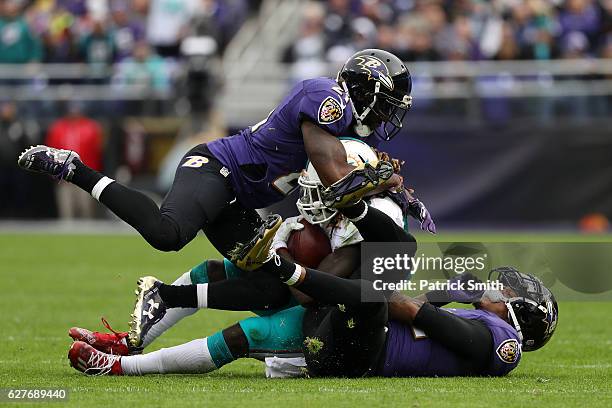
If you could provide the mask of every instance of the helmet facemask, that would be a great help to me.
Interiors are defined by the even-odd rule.
[[[404,95],[401,101],[396,98],[383,92],[379,92],[377,102],[372,109],[375,114],[382,120],[384,124],[382,128],[382,133],[378,128],[376,131],[379,137],[387,141],[391,140],[401,130],[403,125],[402,123],[405,116],[412,104],[412,97],[409,95]]]
[[[298,184],[300,187],[300,195],[296,203],[296,205],[301,215],[311,224],[318,224],[325,228],[324,224],[333,220],[338,213],[338,209],[328,208],[324,205],[321,192],[325,188],[320,179],[312,163],[308,163],[298,179]],[[339,138],[345,150],[347,163],[352,166],[357,167],[361,166],[367,163],[375,167],[378,162],[378,157],[374,150],[364,142],[359,140],[348,138]]]
[[[328,208],[324,205],[321,195],[322,183],[317,179],[311,179],[304,170],[298,179],[298,183],[300,187],[300,196],[296,204],[297,207],[300,213],[309,223],[314,225],[326,223],[334,218],[337,214],[339,210]]]
[[[412,97],[404,94],[401,100],[387,93],[381,91],[381,82],[376,80],[373,92],[364,92],[354,88],[349,90],[346,79],[341,82],[343,88],[350,96],[349,102],[351,106],[356,124],[354,129],[358,136],[365,138],[374,133],[380,138],[386,141],[391,140],[402,129],[402,122],[407,112],[410,108],[412,104]],[[383,125],[381,129],[381,122]]]

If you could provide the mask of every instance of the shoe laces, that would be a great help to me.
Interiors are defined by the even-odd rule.
[[[111,371],[113,366],[121,357],[117,355],[111,355],[103,353],[99,351],[95,350],[90,355],[87,364],[88,368],[83,372],[89,375],[98,376],[107,374]],[[89,371],[97,371],[92,373]]]
[[[113,340],[112,344],[116,344],[117,346],[121,346],[122,344],[121,345],[122,340],[128,337],[128,333],[126,332],[118,332],[113,329],[105,318],[106,317],[101,317],[102,324],[103,324],[106,329],[107,329],[115,335],[115,339]],[[110,346],[108,350],[108,354],[115,355],[114,351],[113,346]],[[127,346],[129,351],[130,347],[129,344],[126,340],[125,342],[125,346]]]
[[[66,156],[64,160],[60,162],[58,153],[50,150],[47,150],[45,153],[47,157],[52,160],[46,160],[38,159],[38,160],[42,162],[42,165],[46,171],[50,172],[53,176],[59,180],[65,179],[68,175],[70,171],[69,166],[69,160],[73,157],[74,151],[70,151]],[[35,156],[31,160],[37,160]]]
[[[123,333],[115,331],[110,325],[105,317],[101,317],[102,325],[103,323],[104,327],[114,334],[120,339],[126,337],[127,335],[127,333]]]
[[[69,174],[70,170],[68,161],[70,160],[74,153],[75,152],[71,151],[67,154],[66,158],[61,165],[60,171],[56,177],[60,180],[65,179]],[[59,156],[55,155],[54,159],[57,160]]]

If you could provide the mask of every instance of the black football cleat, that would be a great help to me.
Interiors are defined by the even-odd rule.
[[[142,348],[143,340],[150,329],[163,318],[166,313],[167,308],[162,299],[159,293],[159,288],[163,283],[154,277],[149,276],[138,279],[138,288],[135,292],[137,296],[134,310],[129,323],[128,340],[129,346],[136,349]]]
[[[25,170],[37,173],[47,174],[59,180],[65,180],[70,181],[74,173],[75,166],[73,160],[80,160],[80,156],[74,151],[53,148],[43,145],[31,146],[18,157],[18,165]]]
[[[282,223],[282,217],[276,214],[270,214],[256,232],[253,238],[249,241],[245,243],[238,243],[234,249],[230,254],[230,260],[238,267],[243,270],[250,271],[257,269],[266,262],[271,259],[272,255],[270,250],[274,236]]]

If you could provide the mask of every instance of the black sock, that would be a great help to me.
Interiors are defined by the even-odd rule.
[[[162,251],[178,251],[195,236],[196,230],[181,234],[179,226],[175,220],[166,215],[162,214],[156,203],[150,198],[142,193],[124,186],[117,182],[113,182],[104,189],[98,200],[124,221],[136,229],[151,246]]]
[[[73,163],[75,166],[74,174],[70,180],[70,182],[76,185],[84,190],[90,194],[93,188],[99,180],[103,178],[103,175],[92,169],[87,166],[80,161],[75,159]]]
[[[159,294],[168,307],[173,308],[198,308],[197,293],[197,289],[196,285],[182,285],[176,286],[172,285],[162,284],[159,288]]]
[[[233,279],[209,283],[208,288],[207,307],[211,309],[228,310],[240,310],[244,311],[253,310],[270,310],[286,306],[290,299],[289,287],[279,280],[277,275],[258,270],[240,277]]]

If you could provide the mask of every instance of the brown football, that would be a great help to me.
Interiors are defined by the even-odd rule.
[[[332,252],[329,238],[319,226],[310,224],[305,220],[300,221],[305,227],[301,230],[292,232],[287,243],[289,253],[294,258],[296,262],[306,267],[312,268],[316,268],[325,257]]]

